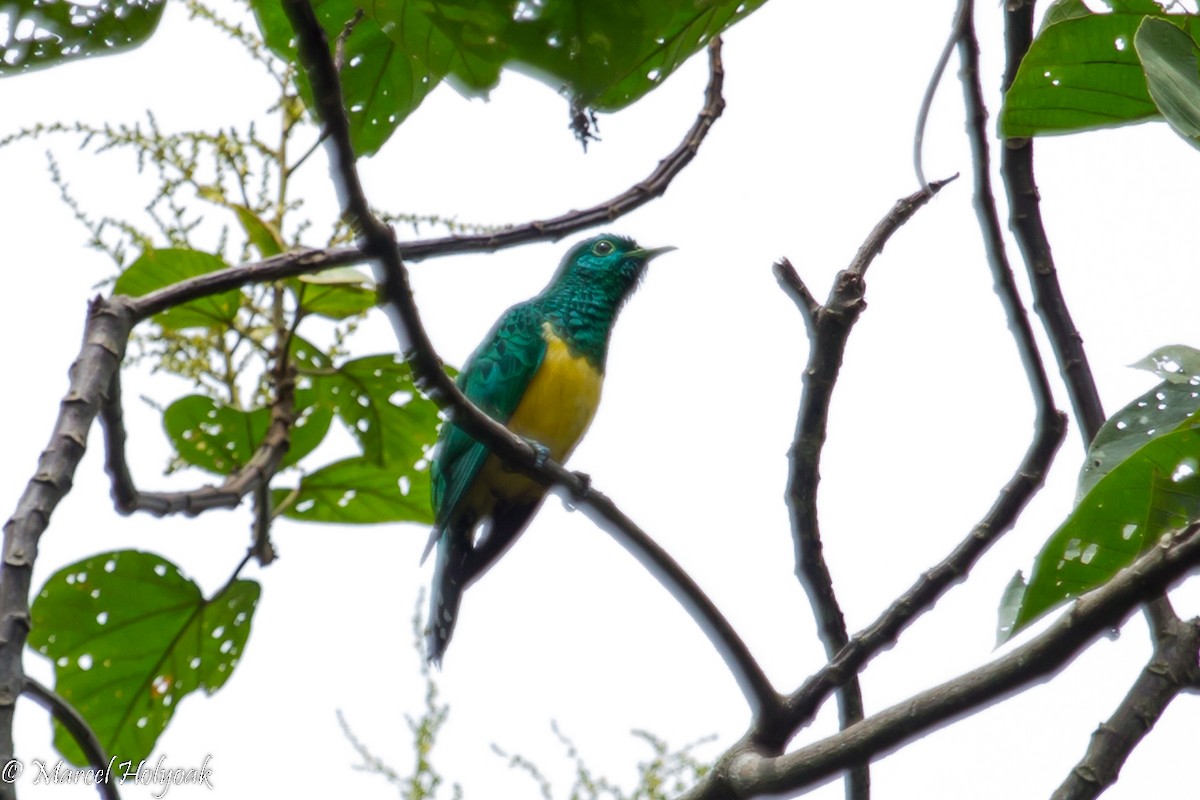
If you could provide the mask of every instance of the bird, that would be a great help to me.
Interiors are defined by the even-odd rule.
[[[506,310],[465,364],[455,381],[467,398],[484,412],[534,445],[540,457],[565,462],[588,429],[599,403],[611,333],[619,311],[639,284],[648,262],[675,247],[641,248],[631,238],[605,233],[571,246],[548,285],[539,295]],[[440,665],[456,623],[463,592],[498,560],[524,530],[546,497],[546,488],[522,473],[506,468],[494,454],[449,419],[440,430],[430,466],[434,524],[422,561],[437,547],[426,632],[427,661]]]

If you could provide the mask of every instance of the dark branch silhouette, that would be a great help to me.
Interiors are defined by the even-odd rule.
[[[1062,290],[1041,214],[1040,197],[1034,176],[1032,138],[1014,139],[1005,139],[1001,151],[1001,174],[1009,203],[1009,226],[1023,255],[1033,292],[1035,310],[1041,318],[1064,380],[1085,448],[1090,444],[1106,419],[1080,334],[1074,324]],[[1004,92],[1012,85],[1021,61],[1032,42],[1034,0],[1011,0],[1005,7],[1006,66],[1003,84]]]
[[[1112,716],[1100,725],[1093,734],[1085,756],[1070,772],[1064,782],[1051,796],[1051,800],[1090,800],[1097,797],[1117,780],[1120,769],[1134,749],[1151,730],[1172,700],[1184,691],[1195,691],[1200,682],[1200,668],[1197,664],[1196,654],[1200,648],[1200,621],[1183,622],[1175,618],[1154,633],[1155,645],[1154,654]]]
[[[32,678],[26,677],[25,681],[24,694],[47,710],[69,733],[84,755],[90,767],[98,772],[107,771],[110,765],[110,759],[104,748],[83,716],[69,703],[54,691]],[[120,795],[112,775],[108,775],[106,780],[96,781],[95,785],[100,796],[106,800],[119,800]]]
[[[746,738],[727,751],[702,781],[681,796],[680,800],[709,800],[792,794],[826,781],[858,763],[886,754],[934,729],[1005,698],[1056,673],[1106,631],[1119,627],[1137,605],[1163,592],[1200,565],[1200,523],[1164,537],[1154,547],[1104,585],[1080,597],[1073,606],[1041,634],[1002,657],[933,688],[923,691],[834,735],[779,756],[767,755]]]
[[[776,265],[775,273],[784,289],[792,295],[805,321],[810,344],[794,440],[789,453],[789,480],[786,495],[796,548],[796,573],[811,603],[827,658],[831,660],[849,643],[845,622],[823,554],[817,507],[820,460],[827,434],[828,411],[850,333],[865,304],[865,271],[897,229],[948,182],[943,180],[900,200],[868,236],[851,265],[839,273],[824,305],[818,303],[786,258]],[[841,727],[846,728],[863,718],[862,690],[855,673],[843,683],[838,695]],[[865,763],[852,769],[847,777],[847,798],[864,800],[870,796],[869,771]]]

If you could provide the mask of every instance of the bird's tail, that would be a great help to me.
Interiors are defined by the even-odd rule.
[[[464,537],[455,535],[452,530],[441,531],[431,591],[429,620],[426,629],[426,655],[429,662],[440,666],[443,655],[453,632],[465,582],[464,563],[469,553],[469,542],[464,550],[461,541]]]

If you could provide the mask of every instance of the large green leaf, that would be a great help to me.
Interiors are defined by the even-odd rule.
[[[305,476],[295,490],[274,490],[272,503],[288,518],[305,521],[362,524],[405,521],[429,524],[433,521],[431,506],[428,465],[423,462],[407,465],[400,462],[381,464],[360,456],[336,462]]]
[[[508,0],[447,0],[423,5],[433,22],[451,41],[480,60],[526,71],[569,97],[575,107],[612,111],[628,106],[661,83],[674,70],[704,46],[706,42],[759,7],[764,0],[710,0],[701,4],[690,0],[621,0],[599,4],[591,0],[550,0],[513,3]],[[474,70],[460,70],[465,60],[452,61],[450,70],[460,83],[481,91],[490,87],[491,71],[483,71],[483,81],[478,81]],[[378,0],[367,10],[379,19],[391,18],[392,10],[409,4],[395,0]]]
[[[313,7],[332,43],[360,8],[366,13],[346,40],[342,87],[351,121],[354,145],[359,155],[374,153],[437,84],[447,78],[460,92],[470,95],[484,94],[494,87],[504,66],[527,72],[568,97],[574,107],[610,111],[626,107],[650,91],[715,36],[756,9],[766,0],[621,0],[599,3],[589,0],[386,0],[316,0]],[[274,0],[250,0],[268,46],[282,58],[297,59],[291,28]],[[302,78],[302,91],[309,102],[312,95]]]
[[[179,282],[225,268],[226,264],[217,256],[199,251],[187,249],[152,249],[146,251],[119,275],[113,288],[113,293],[137,297]],[[197,327],[224,328],[235,318],[242,296],[239,290],[230,291],[194,300],[159,313],[153,319],[165,329],[174,330]]]
[[[1192,146],[1200,149],[1200,68],[1198,64],[1198,49],[1195,40],[1182,30],[1164,21],[1148,17],[1142,22],[1135,35],[1135,47],[1142,63],[1150,95],[1162,115],[1176,132]]]
[[[401,49],[397,41],[386,34],[378,21],[368,14],[356,23],[344,46],[344,63],[340,76],[345,105],[349,113],[352,142],[358,155],[370,155],[377,151],[392,133],[438,83],[442,75],[430,73],[418,57]],[[250,0],[266,44],[280,57],[296,62],[297,56],[292,29],[277,0]],[[348,0],[313,0],[313,8],[330,42],[335,42],[363,4]],[[430,26],[420,14],[413,19],[416,29],[395,32],[418,37],[422,36],[421,27],[428,33]],[[299,76],[301,92],[308,107],[313,108],[311,89],[302,71]]]
[[[71,0],[17,0],[2,7],[4,20],[0,32],[0,77],[13,75],[37,68],[51,67],[72,60],[115,53],[140,45],[154,32],[161,18],[165,4],[164,0],[101,0],[90,2],[75,2]]]
[[[163,415],[164,427],[180,458],[190,465],[222,476],[231,474],[245,465],[265,438],[270,424],[271,409],[263,407],[248,412],[218,403],[208,396],[190,395],[178,399],[167,408]],[[297,391],[295,406],[296,420],[291,432],[289,449],[281,463],[281,468],[293,465],[319,445],[328,431],[332,418],[332,410],[317,402],[318,396],[312,391]]]
[[[1200,32],[1200,18],[1192,15],[1165,14],[1161,6],[1149,0],[1112,0],[1110,12],[1092,14],[1080,0],[1057,0],[1047,11],[1043,25],[1024,59],[1006,96],[1000,118],[1000,128],[1004,136],[1015,137],[1062,133],[1137,122],[1158,117],[1160,112],[1151,97],[1134,42],[1139,27],[1146,18],[1168,21],[1194,37]]]
[[[1165,534],[1200,518],[1200,430],[1195,419],[1185,427],[1152,439],[1098,480],[1059,529],[1051,537],[1038,556],[1017,612],[1010,620],[1001,619],[1000,639],[1005,639],[1055,607],[1106,582]]]
[[[200,689],[211,695],[229,679],[247,640],[261,587],[254,581],[236,579],[210,600],[172,563],[151,553],[123,550],[100,554],[58,570],[45,584],[32,604],[29,646],[55,663],[56,691],[82,713],[108,753],[120,761],[145,759],[150,753],[183,697]],[[69,734],[56,724],[55,746],[71,763],[82,764],[85,759]]]

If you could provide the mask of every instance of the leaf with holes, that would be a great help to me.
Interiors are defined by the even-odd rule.
[[[1001,632],[1001,638],[1007,638],[1055,607],[1101,585],[1157,542],[1163,534],[1183,527],[1200,518],[1200,429],[1194,420],[1184,427],[1152,439],[1097,480],[1060,528],[1051,537],[1038,556],[1010,630]]]
[[[118,276],[113,288],[113,293],[137,297],[185,280],[226,268],[225,262],[215,255],[189,249],[148,249]],[[197,327],[226,328],[237,314],[242,296],[240,290],[232,290],[188,302],[157,314],[152,318],[166,330],[178,330]]]
[[[1162,20],[1146,17],[1138,28],[1134,40],[1135,48],[1141,60],[1150,95],[1159,111],[1179,136],[1194,147],[1200,148],[1200,63],[1197,58],[1200,51],[1193,37],[1174,25]]]
[[[423,458],[435,439],[439,419],[436,405],[417,391],[409,365],[396,356],[385,354],[366,357],[344,362],[335,371],[311,375],[313,389],[322,397],[322,401],[339,416],[359,442],[366,459],[379,464],[398,464],[409,467]]]
[[[1094,14],[1079,0],[1058,0],[1048,8],[1043,24],[1025,57],[1004,100],[999,127],[1007,138],[1063,133],[1121,125],[1160,117],[1159,110],[1151,96],[1135,42],[1135,35],[1144,20],[1158,20],[1183,29],[1194,39],[1200,31],[1200,16],[1165,13],[1162,7],[1151,0],[1113,0],[1111,10]]]
[[[0,77],[14,75],[34,69],[56,66],[72,60],[117,53],[143,44],[156,29],[165,6],[164,0],[110,0],[83,3],[70,0],[19,0],[4,6],[6,35],[0,42]]]
[[[339,73],[345,104],[349,113],[352,143],[359,156],[374,154],[441,79],[442,73],[431,72],[413,53],[407,52],[385,32],[380,22],[370,15],[370,5],[366,3],[368,14],[355,23],[343,47],[344,65]],[[296,63],[297,55],[291,27],[277,0],[251,0],[251,5],[268,47],[281,57]],[[331,43],[336,41],[363,5],[353,0],[314,0],[312,6]],[[396,37],[405,34],[419,39],[430,31],[430,23],[416,9],[417,3],[406,1],[402,4],[413,8],[406,18],[413,28],[395,32]],[[308,107],[313,108],[312,93],[304,70],[298,76],[302,95]]]
[[[163,414],[164,427],[180,459],[190,465],[218,475],[229,475],[246,465],[266,436],[270,425],[271,411],[265,407],[246,412],[236,408],[220,404],[207,396],[189,395],[174,401]],[[295,393],[295,422],[291,431],[289,449],[280,464],[281,468],[293,465],[319,445],[327,433],[332,419],[332,410],[319,403],[315,392],[302,390]]]
[[[762,5],[763,0],[712,0],[700,4],[691,0],[630,0],[620,3],[597,3],[586,0],[561,0],[549,3],[525,2],[514,4],[506,0],[453,0],[428,4],[425,9],[433,23],[455,46],[482,61],[517,67],[570,97],[574,107],[613,111],[626,107],[652,90],[711,39]],[[462,69],[462,61],[453,61],[447,67],[458,82],[480,91],[489,88],[490,71],[479,82],[473,73]],[[375,3],[369,11],[380,19],[393,18],[395,11],[409,4],[402,0]]]
[[[292,283],[292,289],[298,299],[300,307],[304,312],[338,320],[364,313],[374,307],[378,299],[373,280],[362,272],[348,267],[329,269],[313,275],[301,276]]]
[[[1123,462],[1152,438],[1170,433],[1185,425],[1200,409],[1200,351],[1177,345],[1161,348],[1132,366],[1147,369],[1168,379],[1126,406],[1107,420],[1091,443],[1078,481],[1077,502],[1103,477],[1115,466]]]
[[[273,503],[283,516],[303,521],[363,524],[406,521],[429,524],[433,521],[431,506],[428,464],[416,465],[399,463],[379,464],[363,457],[355,457],[336,462],[305,476],[295,490],[273,490]]]
[[[28,646],[54,662],[56,691],[83,715],[108,753],[121,761],[146,759],[173,715],[180,699],[200,689],[211,695],[228,681],[248,638],[260,588],[255,581],[235,580],[207,601],[198,586],[169,561],[153,554],[128,549],[96,555],[61,569],[48,579],[32,604]],[[71,735],[56,724],[55,747],[74,764],[86,763]]]

